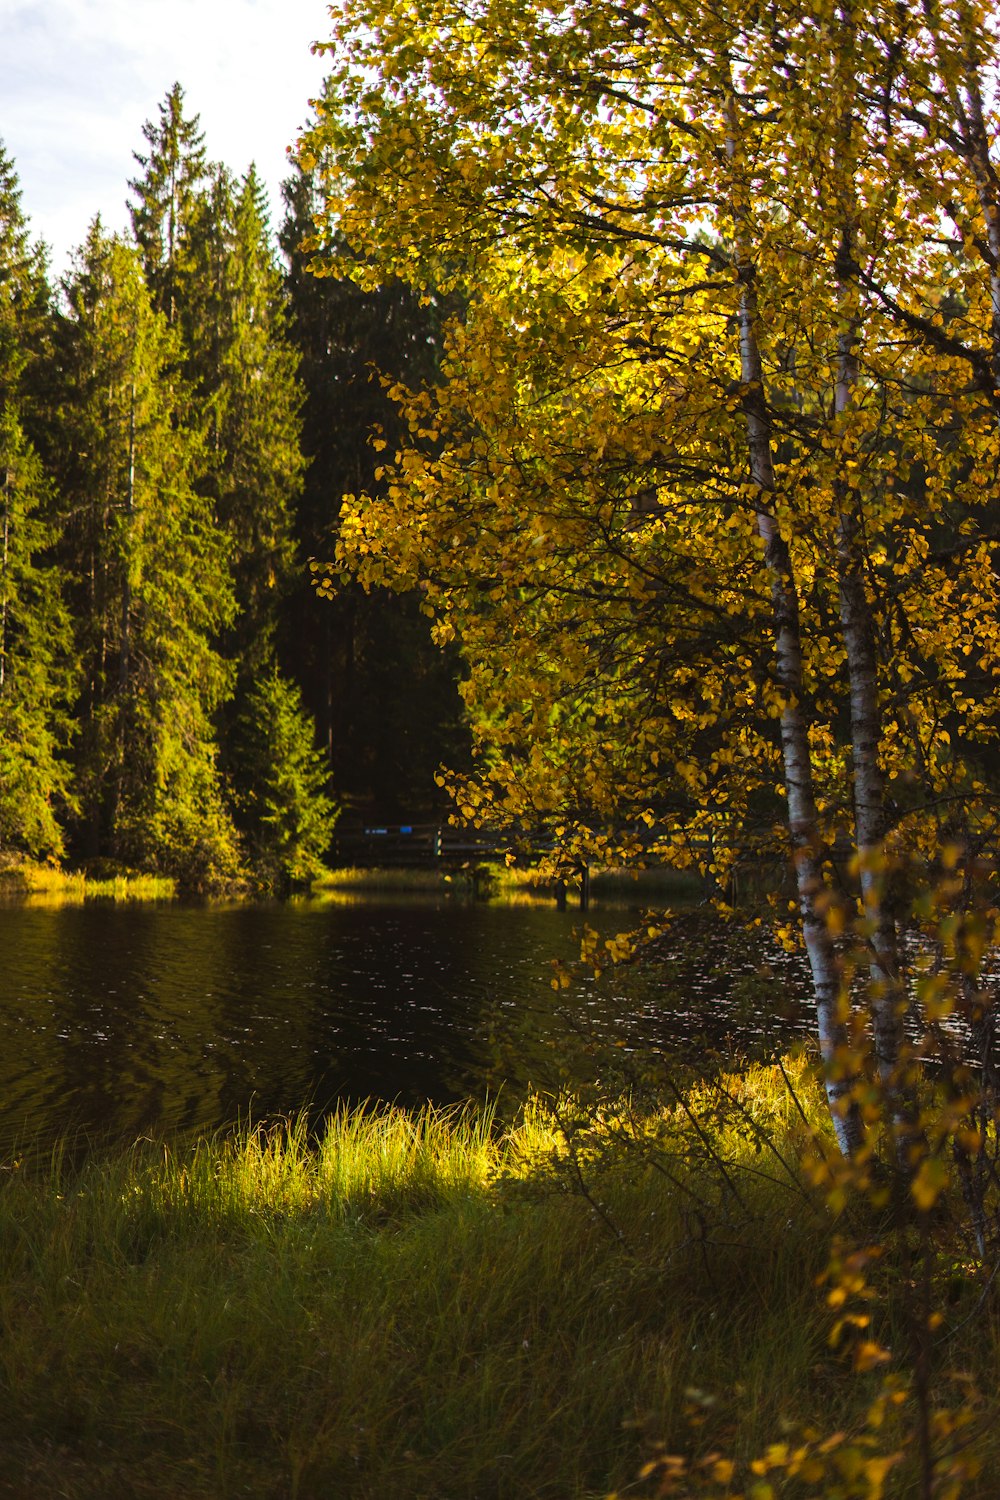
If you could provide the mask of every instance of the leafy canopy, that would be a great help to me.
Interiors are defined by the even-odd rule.
[[[820,814],[829,837],[850,821],[851,750],[845,735],[845,653],[835,567],[847,494],[864,531],[863,577],[882,665],[880,753],[900,838],[935,841],[956,797],[990,822],[987,765],[995,737],[998,652],[989,489],[999,453],[990,367],[991,277],[973,238],[980,211],[974,170],[959,129],[969,37],[984,56],[993,44],[992,21],[982,7],[945,7],[910,16],[893,7],[651,6],[376,3],[347,4],[334,14],[330,85],[300,159],[323,174],[327,201],[312,242],[319,272],[461,290],[469,311],[451,329],[441,381],[431,389],[394,388],[410,431],[383,465],[384,490],[347,501],[337,565],[371,585],[421,589],[440,641],[458,637],[470,665],[466,695],[477,721],[480,776],[458,792],[462,813],[527,823],[556,817],[570,852],[619,858],[623,841],[599,834],[611,823],[650,824],[659,850],[681,860],[708,846],[719,864],[728,832],[777,827],[782,778],[777,725],[786,697],[774,673],[772,589],[757,535],[761,494],[748,445],[739,323],[743,291],[752,280],[774,480],[766,505],[787,543],[800,610],[802,666]],[[838,350],[847,336],[861,372],[848,410],[836,403]],[[355,250],[354,264],[326,252],[334,232]]]

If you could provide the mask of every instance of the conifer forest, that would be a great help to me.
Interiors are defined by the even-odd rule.
[[[464,741],[454,666],[441,658],[413,601],[346,588],[332,605],[317,598],[307,560],[330,554],[341,494],[369,482],[375,457],[366,440],[373,423],[392,421],[378,371],[411,376],[434,362],[438,313],[397,287],[372,295],[309,275],[299,245],[311,224],[313,176],[292,170],[283,223],[271,226],[265,193],[252,165],[240,176],[210,159],[197,117],[176,84],[146,123],[127,194],[131,233],[112,236],[94,219],[62,280],[54,285],[23,213],[16,162],[0,153],[0,479],[3,511],[0,598],[0,857],[163,874],[190,890],[306,882],[318,871],[343,804],[384,817],[419,815],[440,799],[433,772]]]

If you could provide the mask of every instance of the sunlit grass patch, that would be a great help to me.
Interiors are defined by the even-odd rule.
[[[176,882],[170,877],[134,874],[101,879],[85,878],[83,885],[83,899],[108,899],[116,901],[160,901],[173,899],[176,894]]]
[[[688,900],[703,894],[703,886],[698,876],[690,872],[662,867],[654,867],[644,870],[620,868],[592,869],[589,878],[589,895],[592,900],[604,900],[618,904],[653,905],[679,900]],[[489,863],[488,868],[498,894],[507,899],[523,894],[553,900],[555,892],[551,879],[541,877],[537,868],[530,866],[507,866],[501,863]],[[570,903],[579,896],[579,886],[571,881],[566,896]]]
[[[530,867],[508,867],[501,862],[487,861],[469,868],[372,868],[350,867],[333,870],[312,885],[312,897],[339,898],[373,893],[434,892],[498,896],[508,903],[529,902],[551,903],[556,897],[551,880],[541,878],[537,869]],[[592,871],[590,889],[593,899],[638,904],[688,899],[701,893],[701,883],[689,873],[663,868],[637,872],[617,869]],[[571,888],[568,900],[575,899]]]
[[[18,860],[0,868],[0,896],[8,896],[32,906],[50,906],[80,903],[92,899],[111,900],[116,902],[170,900],[176,896],[176,882],[170,877],[131,873],[95,878],[80,871],[70,871],[48,864]]]
[[[468,883],[462,876],[445,869],[344,867],[330,871],[313,884],[311,899],[357,898],[372,894],[387,893],[444,893],[464,888]]]
[[[796,1170],[808,1133],[800,1114],[822,1110],[803,1062],[785,1065],[799,1101],[792,1100],[780,1069],[759,1068],[731,1077],[696,1100],[698,1129],[678,1099],[641,1109],[625,1097],[596,1111],[568,1098],[534,1101],[506,1131],[488,1111],[339,1111],[313,1134],[303,1119],[190,1142],[146,1142],[74,1163],[69,1152],[6,1164],[0,1182],[0,1431],[12,1493],[313,1497],[592,1497],[633,1487],[650,1439],[691,1454],[718,1443],[743,1460],[764,1451],[790,1421],[812,1420],[847,1428],[864,1419],[866,1392],[828,1346],[830,1315],[816,1281],[829,1257],[832,1217]],[[980,1329],[963,1355],[994,1357],[992,1335]]]

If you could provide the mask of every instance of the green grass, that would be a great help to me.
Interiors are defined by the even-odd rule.
[[[530,870],[511,870],[492,864],[477,867],[486,875],[476,883],[472,871],[427,869],[347,868],[329,871],[298,899],[352,902],[376,896],[417,895],[498,896],[508,903],[523,901],[552,903],[555,893]],[[138,901],[171,900],[177,895],[176,882],[167,877],[129,873],[95,876],[16,858],[0,866],[0,898],[5,896],[34,905],[72,904],[89,900]],[[687,899],[701,887],[682,871],[654,870],[637,873],[613,870],[594,872],[591,894],[598,900],[644,904]]]
[[[431,869],[346,867],[330,871],[313,885],[312,891],[328,899],[361,899],[371,894],[416,893],[444,894],[458,892],[467,894],[471,883],[462,873]]]
[[[50,905],[71,904],[93,899],[120,901],[172,900],[176,894],[176,884],[172,878],[131,873],[95,878],[78,871],[66,871],[55,866],[16,859],[0,868],[0,896],[8,896],[33,905]]]
[[[471,871],[456,870],[376,868],[351,868],[332,870],[313,885],[313,892],[338,899],[352,899],[371,894],[412,893],[458,893],[468,897],[476,889]],[[590,891],[594,900],[637,905],[653,905],[698,897],[704,892],[700,880],[688,872],[660,868],[637,872],[617,869],[593,871]],[[520,901],[552,903],[555,899],[554,887],[531,868],[510,868],[492,861],[478,864],[481,874],[477,891],[487,899],[495,895],[511,905]],[[578,894],[570,888],[567,901],[572,905]]]
[[[591,872],[590,895],[593,900],[632,905],[660,905],[676,901],[688,901],[702,897],[704,893],[703,883],[695,873],[661,867],[633,870],[617,868],[595,869]],[[493,879],[497,893],[507,900],[522,894],[530,894],[550,901],[555,898],[551,881],[541,881],[536,869],[490,864],[488,868]],[[567,901],[571,906],[578,898],[580,885],[571,883],[567,891]]]
[[[506,1134],[488,1117],[436,1112],[341,1113],[317,1147],[300,1123],[171,1146],[146,1141],[109,1155],[9,1163],[0,1183],[0,1495],[71,1497],[237,1497],[280,1500],[559,1500],[654,1491],[635,1482],[650,1439],[690,1454],[715,1446],[745,1459],[781,1436],[785,1422],[816,1419],[825,1431],[862,1422],[867,1393],[827,1347],[829,1314],[814,1281],[826,1262],[832,1225],[826,1210],[799,1182],[793,1164],[807,1134],[776,1070],[761,1069],[729,1083],[738,1103],[697,1135],[676,1108],[575,1119],[571,1100],[558,1107],[568,1138],[539,1105]],[[997,1355],[990,1317],[983,1315],[966,1362]],[[793,1169],[788,1173],[770,1146],[758,1147],[766,1132]]]

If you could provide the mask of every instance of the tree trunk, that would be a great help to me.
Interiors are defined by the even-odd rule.
[[[841,976],[821,897],[826,894],[808,727],[805,715],[798,595],[788,546],[774,512],[772,497],[776,494],[771,433],[758,335],[758,302],[750,247],[748,210],[734,181],[731,185],[731,210],[736,233],[734,254],[740,289],[738,315],[742,400],[746,423],[750,476],[757,490],[756,525],[765,547],[765,559],[770,578],[775,644],[775,672],[782,691],[780,727],[790,835],[803,937],[811,971],[828,1099],[840,1149],[847,1156],[863,1145],[863,1128],[857,1107],[847,1102],[853,1085],[848,1070],[848,1032],[841,1014]],[[735,94],[731,91],[726,100],[726,156],[731,168],[739,164],[739,119]]]
[[[899,1099],[899,1065],[902,1036],[902,1002],[896,921],[884,898],[886,811],[883,778],[879,758],[883,732],[878,695],[878,670],[873,619],[864,579],[862,500],[856,488],[847,476],[835,483],[839,606],[850,694],[851,748],[855,834],[863,908],[869,929],[870,1005],[876,1065],[888,1098]],[[838,327],[833,411],[841,426],[853,403],[859,370],[858,351],[861,323],[856,240],[857,204],[854,161],[856,121],[850,104],[854,67],[854,20],[849,0],[838,10],[838,94],[845,102],[839,124],[836,156],[841,238],[835,264]],[[900,1109],[893,1105],[892,1112],[899,1124]]]

